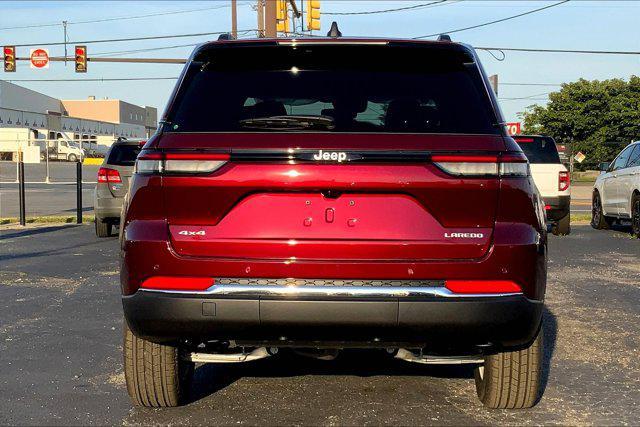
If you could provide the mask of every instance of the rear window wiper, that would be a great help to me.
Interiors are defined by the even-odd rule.
[[[321,128],[331,130],[335,128],[334,121],[331,117],[323,116],[290,115],[288,116],[273,116],[240,120],[239,123],[241,127],[264,129],[300,129]]]

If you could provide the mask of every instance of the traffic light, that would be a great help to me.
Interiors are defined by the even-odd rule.
[[[307,30],[320,30],[320,19],[321,15],[320,10],[320,0],[307,0],[306,7],[307,15]]]
[[[290,29],[289,17],[288,8],[288,0],[277,0],[276,7],[276,17],[277,21],[276,28],[277,32],[288,33]]]
[[[87,73],[87,49],[86,45],[75,45],[75,72],[80,73]]]
[[[4,58],[4,72],[16,72],[16,63],[15,46],[4,46],[3,50]]]

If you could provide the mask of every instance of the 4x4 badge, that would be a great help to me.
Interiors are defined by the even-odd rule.
[[[202,236],[206,235],[206,232],[203,230],[197,231],[193,231],[183,230],[178,233],[179,235],[190,236]]]

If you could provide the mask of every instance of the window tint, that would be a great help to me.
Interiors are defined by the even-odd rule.
[[[628,164],[627,162],[627,167],[636,167],[640,166],[640,144],[636,144],[633,151],[629,157]]]
[[[422,48],[339,46],[332,45],[293,49],[289,46],[228,49],[216,49],[192,63],[168,117],[170,132],[253,132],[276,131],[442,133],[463,133],[496,134],[500,131],[494,124],[496,119],[476,65],[461,53]]]
[[[542,163],[561,163],[555,142],[552,138],[546,137],[524,137],[520,138],[516,137],[516,141],[522,149],[531,164]]]
[[[616,159],[611,167],[612,171],[621,169],[626,167],[627,161],[628,160],[632,150],[634,147],[632,146],[628,147],[622,151]]]
[[[135,145],[115,144],[111,149],[107,163],[112,165],[123,166],[133,166],[138,155],[141,150],[141,146]]]

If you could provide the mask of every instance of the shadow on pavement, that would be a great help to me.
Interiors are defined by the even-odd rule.
[[[92,206],[88,206],[90,207],[84,207],[82,208],[82,212],[89,212],[94,210],[94,207]],[[76,212],[77,210],[77,208],[72,208],[68,209],[64,209],[63,212]]]
[[[542,392],[538,399],[540,399],[549,382],[551,362],[555,351],[557,338],[557,332],[558,326],[556,316],[545,306],[543,313],[543,326],[542,324],[543,331],[544,351],[542,369]]]
[[[288,350],[282,350],[278,355],[260,361],[236,364],[205,364],[198,367],[195,371],[194,378],[188,399],[188,403],[193,403],[223,389],[244,377],[279,377],[284,378],[298,376],[316,375],[335,376],[357,376],[361,377],[384,376],[419,376],[439,378],[454,378],[473,379],[473,365],[426,365],[401,361],[393,358],[380,350],[345,350],[334,361],[326,361],[300,356]]]
[[[40,227],[32,228],[21,230],[13,230],[10,233],[0,232],[0,240],[4,239],[20,237],[25,237],[39,234],[52,232],[60,230],[65,228],[69,228],[79,226],[76,224],[67,224],[63,225],[60,225],[44,227]]]
[[[243,377],[287,377],[313,375],[370,377],[375,376],[419,376],[441,378],[474,379],[474,365],[426,365],[407,362],[395,359],[380,350],[345,350],[334,361],[324,361],[297,355],[291,351],[284,350],[274,357],[254,362],[235,364],[203,364],[196,369],[188,400],[189,403],[194,403],[227,387]],[[557,317],[545,307],[543,318],[544,350],[542,372],[542,391],[546,388],[549,380],[551,361],[555,350],[557,335]]]

